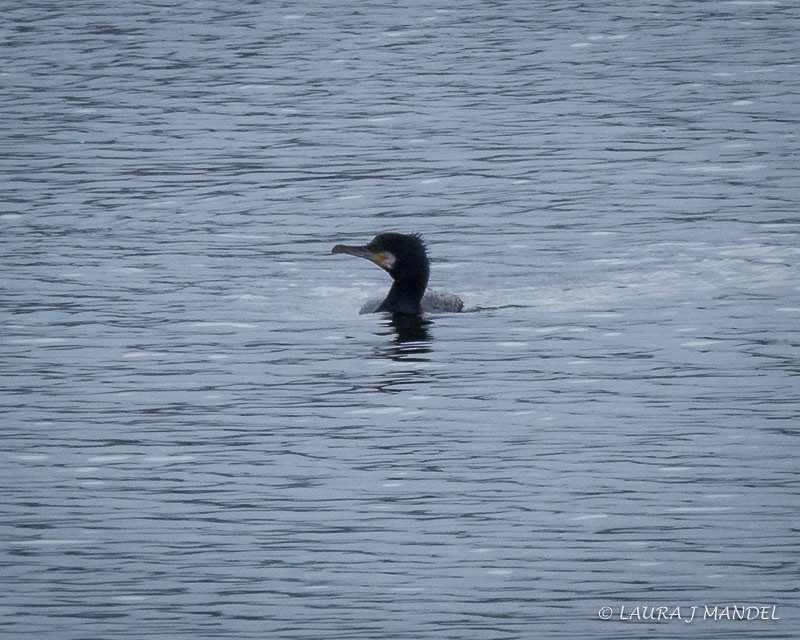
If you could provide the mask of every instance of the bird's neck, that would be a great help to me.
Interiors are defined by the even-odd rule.
[[[386,311],[394,313],[414,314],[418,315],[422,313],[421,302],[427,283],[421,281],[410,279],[396,279],[386,297],[376,311]]]

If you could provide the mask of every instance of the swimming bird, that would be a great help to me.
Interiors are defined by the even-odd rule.
[[[368,259],[387,271],[394,281],[384,300],[374,308],[369,303],[362,308],[361,313],[374,312],[385,312],[414,315],[420,315],[423,311],[434,312],[460,312],[463,308],[463,302],[459,297],[452,294],[430,291],[426,295],[426,290],[430,273],[430,268],[425,244],[418,234],[382,233],[374,237],[366,246],[335,245],[331,251],[332,255],[343,253]]]

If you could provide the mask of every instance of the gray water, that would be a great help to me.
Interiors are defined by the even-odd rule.
[[[2,2],[0,86],[2,275],[2,450],[0,470],[0,637],[62,640],[134,638],[440,639],[798,637],[798,470],[800,259],[800,8],[789,2],[530,3],[209,2]],[[467,313],[433,316],[409,334],[382,314],[358,315],[362,302],[389,289],[388,277],[368,262],[329,253],[335,243],[361,244],[382,230],[423,233],[433,260],[431,285],[463,297]],[[713,620],[705,607],[767,606],[775,620]],[[643,606],[680,608],[680,619],[644,621]]]

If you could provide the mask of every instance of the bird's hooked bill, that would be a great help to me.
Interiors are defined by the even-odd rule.
[[[361,247],[359,246],[336,245],[331,249],[331,254],[339,254],[343,253],[367,259],[388,271],[392,269],[396,261],[395,255],[388,251],[380,251],[376,252],[371,250],[366,246]]]

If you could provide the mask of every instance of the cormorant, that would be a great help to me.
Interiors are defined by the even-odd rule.
[[[332,249],[331,254],[344,253],[368,259],[387,271],[393,280],[392,286],[384,300],[375,308],[369,303],[362,308],[361,313],[372,312],[386,312],[415,315],[420,315],[423,311],[434,312],[460,312],[463,308],[463,301],[456,295],[430,291],[425,293],[429,277],[430,269],[424,242],[418,234],[383,233],[378,235],[368,244],[364,246],[335,245]]]

